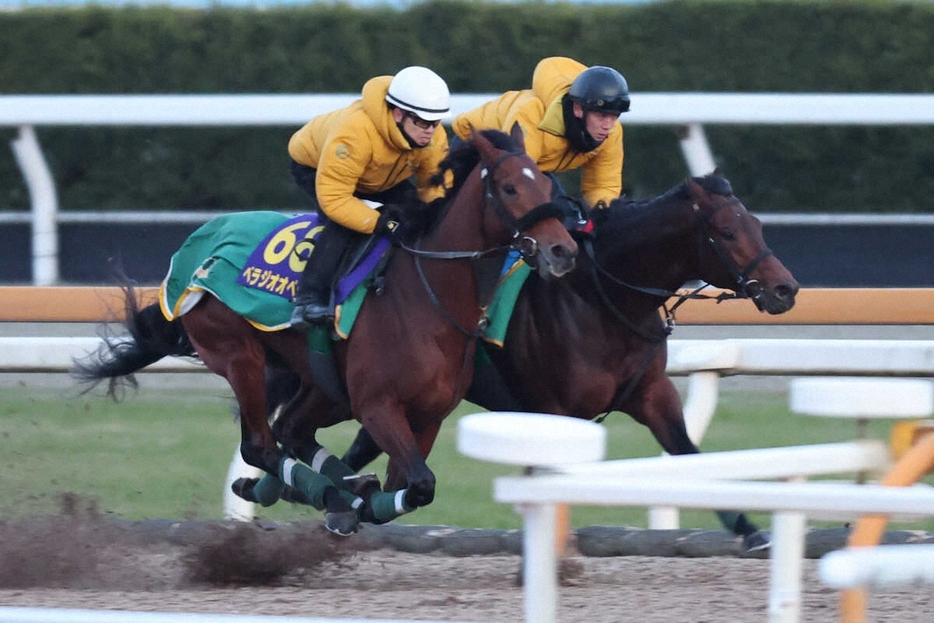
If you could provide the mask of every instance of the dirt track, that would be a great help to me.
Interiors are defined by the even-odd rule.
[[[524,594],[515,584],[520,556],[507,554],[460,557],[439,553],[405,553],[389,549],[359,549],[367,542],[363,534],[339,540],[310,523],[302,531],[269,529],[239,524],[181,531],[171,541],[140,529],[91,518],[57,517],[0,523],[0,605],[157,611],[235,613],[324,617],[522,622]],[[702,558],[627,556],[603,558],[576,556],[569,559],[567,578],[560,592],[560,621],[565,623],[674,622],[759,622],[767,620],[769,560],[725,556]],[[868,620],[876,622],[934,621],[934,602],[925,588],[872,594]],[[823,622],[836,620],[837,593],[820,585],[816,560],[806,560],[802,621]]]

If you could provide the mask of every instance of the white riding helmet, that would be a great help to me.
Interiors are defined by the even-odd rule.
[[[410,66],[399,71],[392,79],[385,100],[391,104],[399,108],[410,112],[427,121],[433,121],[450,118],[450,95],[448,87],[443,79],[437,74],[428,68],[420,66]]]

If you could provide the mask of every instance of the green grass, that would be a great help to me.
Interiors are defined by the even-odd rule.
[[[231,412],[232,400],[225,394],[200,395],[192,390],[142,390],[119,405],[98,397],[75,397],[73,392],[31,388],[13,388],[0,391],[0,467],[6,487],[0,499],[0,519],[57,513],[60,493],[72,493],[96,505],[103,514],[129,519],[156,518],[221,518],[223,479],[240,434]],[[488,464],[464,457],[455,452],[456,417],[478,410],[465,402],[443,426],[428,463],[439,478],[435,503],[399,520],[407,523],[449,525],[470,528],[519,528],[522,522],[512,507],[492,502],[492,478],[519,472],[516,468]],[[789,413],[786,394],[779,392],[723,392],[718,409],[701,447],[704,452],[853,440],[857,424],[848,419],[812,418]],[[659,447],[648,431],[621,413],[608,416],[608,458],[627,458],[658,455]],[[573,525],[646,526],[645,509],[601,508],[574,508],[572,514]],[[261,517],[279,520],[305,520],[321,516],[313,509],[280,503],[268,509],[257,509]],[[348,446],[357,428],[352,422],[327,430],[318,438],[338,455]],[[682,528],[717,528],[712,512],[683,511]],[[890,422],[872,421],[867,436],[886,440]],[[908,528],[934,530],[934,521],[907,524]],[[762,526],[770,524],[768,514],[751,515]],[[384,458],[373,466],[380,475],[386,470]]]

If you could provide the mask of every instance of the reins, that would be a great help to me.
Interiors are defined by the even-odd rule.
[[[401,248],[412,256],[418,277],[432,304],[447,323],[468,339],[468,345],[465,349],[461,368],[463,372],[470,366],[470,342],[481,338],[490,321],[487,312],[495,290],[495,279],[491,288],[485,288],[487,274],[497,276],[502,265],[502,258],[509,252],[517,250],[528,263],[534,266],[534,258],[538,250],[538,241],[521,233],[539,222],[562,214],[559,208],[551,202],[540,204],[518,219],[508,211],[494,187],[493,181],[496,171],[505,160],[512,157],[525,156],[525,152],[506,152],[495,161],[491,167],[480,169],[483,182],[483,199],[485,204],[492,208],[495,215],[511,230],[512,242],[507,245],[498,245],[489,249],[474,251],[428,251],[418,248],[419,240],[414,248],[400,243]],[[447,309],[434,291],[425,274],[421,262],[422,258],[440,260],[469,260],[474,262],[474,273],[478,291],[478,305],[480,316],[476,328],[472,329],[463,326]],[[466,376],[461,372],[458,376],[458,391]],[[461,395],[457,390],[455,396]]]
[[[419,279],[434,306],[450,325],[469,338],[475,339],[482,336],[489,323],[486,310],[492,297],[492,291],[478,296],[478,306],[481,311],[481,317],[475,329],[469,329],[460,324],[448,311],[438,297],[428,281],[421,263],[422,258],[440,260],[469,260],[477,262],[475,272],[479,274],[482,268],[480,261],[505,255],[514,250],[518,251],[528,264],[534,267],[534,258],[538,250],[538,242],[531,237],[523,236],[522,232],[549,218],[561,218],[562,212],[552,201],[540,204],[518,219],[508,211],[494,187],[493,181],[496,171],[505,160],[513,157],[526,156],[525,152],[512,151],[502,154],[489,168],[483,167],[480,174],[483,181],[483,191],[484,201],[511,232],[513,242],[507,245],[498,245],[489,249],[474,251],[428,251],[402,244],[398,246],[412,255]]]
[[[600,265],[595,256],[591,239],[584,239],[583,244],[585,252],[591,261],[592,269],[590,273],[600,300],[611,315],[641,339],[651,344],[636,372],[626,385],[615,394],[605,412],[593,421],[601,424],[611,412],[618,409],[634,392],[658,350],[672,332],[676,324],[675,315],[676,309],[689,299],[715,300],[718,304],[725,300],[758,297],[758,293],[750,296],[749,289],[758,282],[747,277],[762,260],[771,255],[772,251],[767,248],[758,254],[745,269],[741,270],[723,251],[709,232],[708,225],[714,214],[723,208],[739,201],[737,197],[730,197],[718,204],[707,214],[701,214],[698,204],[693,204],[694,214],[698,215],[698,253],[700,257],[705,240],[710,245],[716,257],[725,267],[737,285],[737,292],[724,292],[714,297],[700,292],[711,284],[704,283],[689,292],[684,293],[663,289],[636,285],[620,280]],[[615,284],[633,291],[664,299],[660,305],[665,314],[664,327],[659,334],[651,334],[631,320],[612,302],[601,283],[600,275]],[[669,308],[666,301],[676,295],[679,299]]]
[[[766,248],[753,259],[745,269],[741,270],[725,253],[709,233],[708,224],[715,214],[722,208],[739,202],[738,198],[734,196],[726,199],[714,207],[708,215],[701,219],[699,234],[699,246],[702,246],[705,238],[720,261],[727,269],[737,286],[737,291],[734,295],[718,299],[718,303],[729,298],[757,298],[760,294],[759,292],[750,296],[749,291],[751,286],[759,284],[757,280],[748,279],[749,274],[758,266],[761,261],[773,254],[772,249]],[[695,214],[699,214],[699,206],[695,203],[693,207]]]
[[[758,254],[745,269],[741,270],[723,251],[714,238],[709,234],[708,225],[714,214],[724,207],[740,202],[738,198],[730,197],[715,206],[709,214],[701,215],[697,204],[693,204],[694,212],[698,216],[699,256],[705,241],[709,244],[717,258],[725,267],[737,285],[737,292],[723,292],[715,296],[700,293],[710,285],[705,283],[687,293],[664,289],[635,285],[617,278],[604,268],[596,259],[591,239],[585,240],[583,245],[594,269],[591,274],[599,296],[612,315],[641,338],[652,343],[666,339],[675,325],[675,310],[688,300],[715,300],[718,304],[726,300],[749,298],[755,298],[758,294],[750,295],[749,288],[759,282],[748,278],[749,274],[766,258],[774,253],[767,248]],[[625,316],[611,301],[598,277],[597,273],[616,285],[652,296],[666,299],[659,306],[664,310],[666,329],[659,335],[650,335]],[[678,297],[677,302],[669,308],[666,301],[673,297]]]

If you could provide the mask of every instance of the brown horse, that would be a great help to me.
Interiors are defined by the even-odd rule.
[[[776,315],[792,309],[799,284],[765,244],[760,221],[748,212],[725,178],[715,175],[690,179],[661,196],[647,202],[633,203],[621,200],[594,214],[595,236],[584,241],[578,270],[558,282],[529,278],[519,296],[502,349],[487,348],[494,365],[478,369],[467,399],[490,410],[543,412],[592,419],[612,411],[623,411],[649,428],[664,450],[673,455],[700,452],[687,433],[680,396],[666,374],[667,338],[674,323],[666,303],[684,283],[700,280],[750,299],[760,311]],[[763,548],[768,542],[742,514],[721,512],[717,514],[726,528],[743,537],[747,549]],[[358,471],[380,453],[379,446],[362,430],[342,460],[351,468]]]
[[[316,382],[309,361],[307,336],[294,330],[263,332],[209,293],[189,311],[169,322],[154,305],[139,311],[130,299],[127,325],[133,338],[77,365],[76,376],[90,382],[123,377],[168,354],[189,354],[192,348],[210,370],[228,380],[238,402],[241,426],[241,453],[245,461],[295,487],[307,501],[328,511],[328,528],[343,534],[355,531],[362,501],[335,491],[329,481],[283,453],[272,432],[264,399],[266,364],[296,373],[302,385],[284,411],[282,422],[301,421],[301,428],[288,431],[297,438],[313,439],[316,430],[343,420],[348,406],[390,458],[389,486],[406,492],[390,501],[397,514],[432,502],[436,480],[425,461],[443,419],[459,403],[471,382],[474,351],[505,254],[516,248],[538,268],[538,274],[545,279],[562,276],[573,269],[578,247],[558,218],[560,211],[549,202],[551,182],[526,154],[518,125],[509,136],[493,131],[478,132],[466,148],[476,152],[480,160],[434,220],[431,229],[393,255],[386,270],[383,292],[365,298],[349,339],[332,343],[336,370],[346,392],[346,404],[334,399]]]

